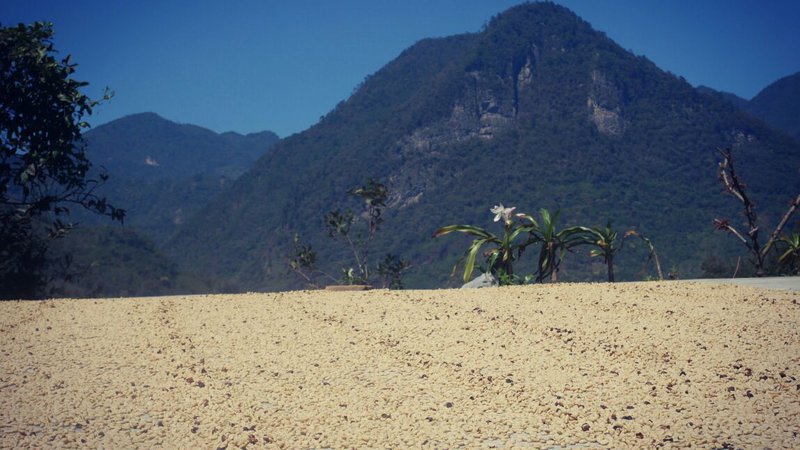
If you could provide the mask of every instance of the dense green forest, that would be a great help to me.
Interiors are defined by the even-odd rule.
[[[177,124],[152,113],[141,113],[122,118],[88,131],[85,135],[88,156],[94,164],[94,170],[105,169],[110,177],[97,193],[123,206],[126,211],[124,228],[103,226],[103,218],[76,209],[69,218],[81,225],[75,232],[54,242],[48,252],[53,263],[48,266],[48,295],[100,296],[152,295],[208,291],[213,287],[205,280],[186,273],[158,250],[158,245],[163,244],[193,215],[249,168],[279,140],[275,134],[267,131],[243,136],[236,133],[218,133],[193,125]]]
[[[800,96],[800,72],[782,78],[767,86],[751,99],[747,100],[730,93],[717,91],[705,86],[697,88],[706,93],[720,96],[741,110],[746,111],[773,127],[788,134],[796,139],[800,139],[800,104],[797,100]]]
[[[327,270],[335,273],[348,256],[325,235],[322,215],[336,205],[346,206],[346,192],[370,177],[384,180],[391,189],[383,230],[375,244],[382,252],[398,254],[412,262],[407,284],[412,287],[438,287],[458,283],[449,277],[452,267],[469,243],[467,239],[431,239],[434,229],[459,222],[489,227],[491,206],[502,203],[532,214],[540,207],[562,211],[561,226],[614,224],[621,232],[634,228],[654,241],[666,269],[683,278],[701,275],[712,259],[730,263],[743,253],[732,239],[712,229],[715,216],[739,221],[738,205],[724,193],[716,178],[719,147],[733,147],[742,174],[759,206],[763,223],[774,224],[799,185],[800,144],[717,96],[700,92],[678,76],[662,71],[646,58],[629,53],[562,6],[544,3],[521,5],[493,18],[480,33],[420,41],[363,82],[356,92],[308,130],[281,141],[250,170],[190,220],[163,248],[184,267],[225,279],[224,290],[277,289],[301,287],[301,280],[288,274],[287,260],[294,233],[299,233],[318,253]],[[606,268],[584,254],[567,254],[562,280],[601,280]],[[617,259],[619,279],[639,279],[652,274],[641,268],[647,254],[642,244],[629,244]]]
[[[96,169],[102,167],[109,173],[109,179],[100,189],[101,194],[124,203],[127,212],[126,225],[146,235],[158,243],[163,243],[181,226],[187,216],[191,216],[249,168],[279,140],[275,134],[267,131],[244,136],[236,133],[218,133],[193,125],[177,124],[152,113],[142,113],[121,118],[88,131],[85,136],[88,154]],[[96,216],[78,214],[75,219],[89,225],[100,224]]]
[[[781,79],[770,85],[757,94],[748,104],[746,110],[777,128],[785,131],[795,138],[800,139],[800,105],[797,100],[800,96],[800,72]]]
[[[48,296],[89,297],[113,297],[142,296],[208,292],[212,287],[207,281],[181,272],[176,265],[162,254],[152,241],[131,230],[118,226],[79,227],[65,237],[52,242],[50,250],[52,257],[47,271],[50,277],[46,292]]]

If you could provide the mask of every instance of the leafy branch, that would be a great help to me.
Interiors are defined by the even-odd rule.
[[[329,237],[346,243],[355,263],[355,267],[342,268],[341,281],[317,268],[317,253],[308,245],[301,244],[298,235],[294,235],[294,248],[289,260],[290,268],[301,277],[312,287],[318,287],[317,280],[320,275],[334,282],[341,282],[345,284],[370,284],[373,274],[370,264],[370,246],[383,221],[382,215],[389,195],[389,187],[371,177],[361,186],[347,191],[348,195],[363,200],[363,213],[357,216],[351,209],[342,210],[336,209],[325,214],[324,223]],[[393,254],[387,254],[385,258],[375,266],[378,274],[384,278],[384,287],[402,289],[402,273],[410,267],[410,263]],[[358,218],[366,218],[365,230],[357,230]]]

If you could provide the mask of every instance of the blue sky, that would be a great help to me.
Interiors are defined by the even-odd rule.
[[[108,85],[115,93],[113,100],[99,107],[90,120],[95,126],[129,114],[151,110],[173,121],[199,125],[217,131],[253,132],[269,129],[283,137],[307,129],[339,102],[349,96],[355,86],[420,39],[479,31],[489,18],[521,1],[495,0],[402,0],[280,1],[266,0],[190,1],[42,0],[0,0],[0,22],[5,25],[42,20],[54,22],[56,48],[79,64],[76,78],[90,83],[89,93],[97,98]],[[558,0],[622,46],[697,85],[701,84],[749,98],[771,82],[800,70],[800,0]]]

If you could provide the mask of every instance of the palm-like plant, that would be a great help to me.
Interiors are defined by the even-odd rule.
[[[481,247],[488,243],[496,246],[484,253],[487,261],[487,270],[495,274],[513,276],[513,261],[520,255],[526,246],[531,243],[531,236],[523,243],[514,243],[518,238],[526,233],[530,234],[533,230],[531,226],[514,222],[513,212],[516,208],[505,208],[501,204],[489,210],[495,214],[494,222],[499,222],[502,218],[504,230],[502,237],[496,235],[480,227],[469,225],[452,225],[440,228],[433,234],[434,238],[446,235],[456,231],[475,237],[465,255],[463,279],[466,283],[473,273],[476,259]]]
[[[778,259],[781,264],[791,267],[795,273],[800,271],[800,234],[793,232],[789,237],[783,236],[778,241],[787,245],[786,250],[780,255]]]
[[[603,257],[608,269],[608,282],[615,282],[614,273],[613,260],[614,256],[622,247],[621,241],[618,238],[618,233],[610,228],[612,223],[608,222],[605,228],[597,227],[587,228],[589,227],[578,227],[584,234],[582,243],[598,246],[590,251],[590,256],[595,257]]]
[[[580,227],[569,227],[557,232],[556,223],[561,211],[557,211],[552,216],[546,208],[539,209],[540,221],[529,215],[522,214],[516,215],[528,223],[527,228],[530,234],[526,245],[541,243],[536,273],[536,281],[541,282],[549,277],[552,282],[557,282],[560,265],[566,252],[570,250],[577,245],[584,243],[584,239]]]

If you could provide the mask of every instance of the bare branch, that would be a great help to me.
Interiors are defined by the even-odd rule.
[[[735,170],[731,148],[718,149],[724,160],[719,163],[719,178],[728,193],[736,197],[744,206],[744,214],[748,222],[747,238],[726,220],[714,219],[715,227],[720,230],[724,230],[736,236],[748,249],[752,254],[757,276],[763,276],[764,261],[767,254],[777,239],[785,225],[796,211],[800,202],[800,195],[791,201],[788,209],[780,222],[772,232],[769,239],[762,248],[759,242],[758,235],[760,230],[754,205],[745,192],[746,186],[739,178]]]
[[[736,236],[740,240],[749,248],[752,248],[749,242],[741,233],[728,223],[726,221],[722,221],[718,219],[715,219],[715,225],[717,229],[723,230],[728,232]]]
[[[778,238],[783,229],[790,219],[793,214],[797,211],[798,205],[800,205],[800,195],[798,195],[790,204],[788,209],[779,223],[771,235],[769,239],[762,250],[762,256],[766,255],[768,251]]]
[[[719,176],[727,192],[733,195],[746,205],[749,202],[744,194],[737,189],[736,190],[728,176],[728,171],[730,171],[733,177],[734,170],[732,166],[730,149],[724,149],[726,150],[717,149],[723,156],[723,161],[719,163],[720,171]]]

